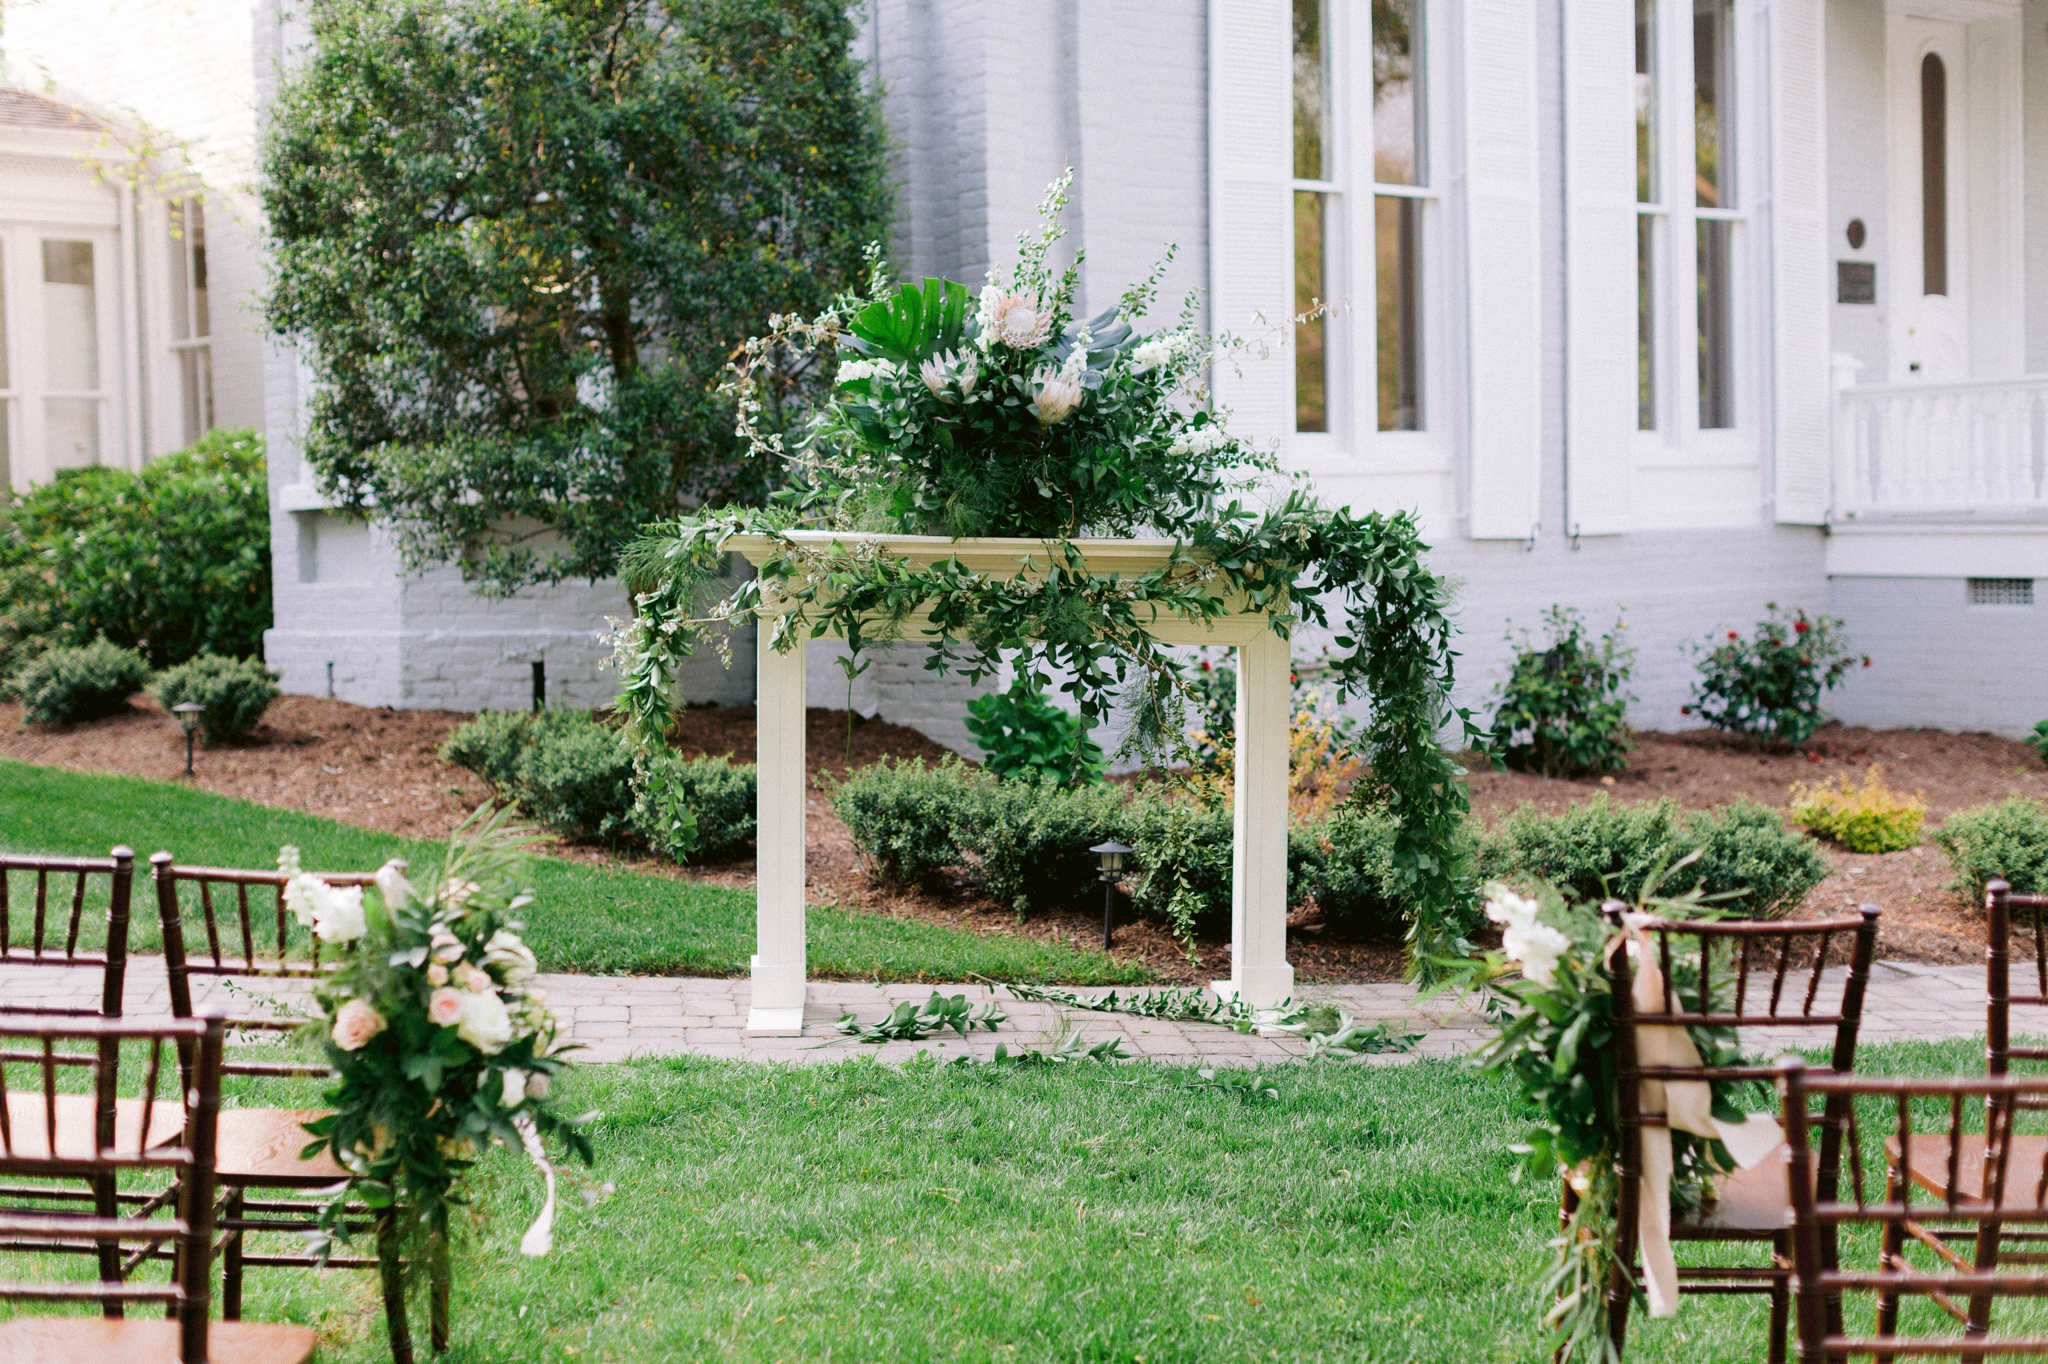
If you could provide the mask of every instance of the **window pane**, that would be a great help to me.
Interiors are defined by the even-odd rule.
[[[1325,58],[1323,0],[1293,0],[1294,177],[1318,181],[1326,178],[1325,144],[1328,119],[1328,101]]]
[[[1930,53],[1923,60],[1921,71],[1923,239],[1923,295],[1946,295],[1947,233],[1946,118],[1946,71],[1940,56]]]
[[[5,255],[0,253],[0,390],[7,390],[12,388],[9,364],[7,323],[8,317],[5,289]],[[0,420],[0,443],[5,441],[5,422]],[[4,491],[5,484],[4,479],[0,479],[0,491]]]
[[[209,347],[197,346],[178,351],[184,402],[184,440],[188,445],[213,428],[213,402]]]
[[[98,401],[90,399],[50,399],[45,406],[47,463],[52,470],[95,466],[99,463],[99,442]]]
[[[1371,9],[1373,47],[1375,178],[1378,183],[1416,185],[1426,184],[1425,146],[1421,76],[1421,34],[1415,22],[1415,0],[1376,0]]]
[[[189,246],[191,265],[191,274],[193,336],[210,336],[209,290],[205,223],[203,205],[197,198],[188,201]]]
[[[1295,311],[1298,318],[1311,312],[1327,297],[1325,285],[1325,195],[1298,190],[1295,194]],[[1320,432],[1328,430],[1327,397],[1327,314],[1295,323],[1297,432]]]
[[[44,287],[44,339],[48,389],[59,392],[97,390],[99,386],[98,355],[92,245],[88,242],[47,240],[42,243]]]
[[[1697,205],[1704,207],[1732,207],[1733,199],[1730,123],[1732,116],[1732,27],[1727,0],[1696,0],[1694,27],[1695,144]]]
[[[1422,430],[1419,301],[1420,280],[1419,201],[1408,197],[1380,196],[1375,199],[1377,268],[1376,275],[1378,430]]]
[[[1731,244],[1732,223],[1722,220],[1702,220],[1697,223],[1698,242],[1697,253],[1699,357],[1699,426],[1703,429],[1729,428],[1735,426],[1732,389]]]
[[[1655,11],[1658,0],[1636,0],[1635,71],[1637,182],[1636,197],[1642,203],[1658,203],[1658,175],[1656,145],[1656,118],[1657,86]]]
[[[1637,219],[1638,255],[1638,430],[1656,430],[1655,355],[1655,285],[1654,262],[1655,218],[1640,214]]]

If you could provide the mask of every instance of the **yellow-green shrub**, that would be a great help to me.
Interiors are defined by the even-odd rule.
[[[1796,782],[1791,789],[1791,817],[1817,835],[1829,838],[1854,853],[1885,853],[1913,847],[1919,842],[1926,809],[1923,799],[1896,794],[1883,783],[1880,766],[1872,765],[1860,786],[1852,787],[1845,773],[1833,783],[1824,782],[1811,786]]]

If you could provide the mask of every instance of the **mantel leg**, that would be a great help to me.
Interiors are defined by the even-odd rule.
[[[751,964],[751,1001],[746,1030],[752,1035],[788,1036],[801,1034],[806,989],[805,853],[806,807],[805,716],[805,643],[800,637],[786,653],[771,647],[772,621],[763,620],[759,631],[757,690],[758,829],[757,836],[757,950]]]
[[[1231,980],[1216,984],[1218,994],[1235,996],[1254,1008],[1272,1007],[1293,995],[1293,969],[1286,959],[1290,673],[1290,643],[1263,629],[1256,639],[1239,647],[1236,732]]]

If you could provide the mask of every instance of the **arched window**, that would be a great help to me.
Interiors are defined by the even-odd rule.
[[[1930,52],[1921,63],[1923,295],[1947,295],[1947,196],[1946,141],[1947,86],[1945,65],[1939,56]]]

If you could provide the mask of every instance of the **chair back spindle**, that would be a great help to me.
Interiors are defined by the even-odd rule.
[[[0,854],[0,965],[99,969],[101,982],[97,1007],[9,1001],[0,1006],[7,1013],[58,1017],[121,1016],[131,924],[133,851],[121,845],[103,859]],[[105,942],[99,949],[78,948],[94,884],[104,879],[106,898]],[[15,885],[30,893],[29,923],[16,924]],[[27,927],[26,938],[17,929]]]

